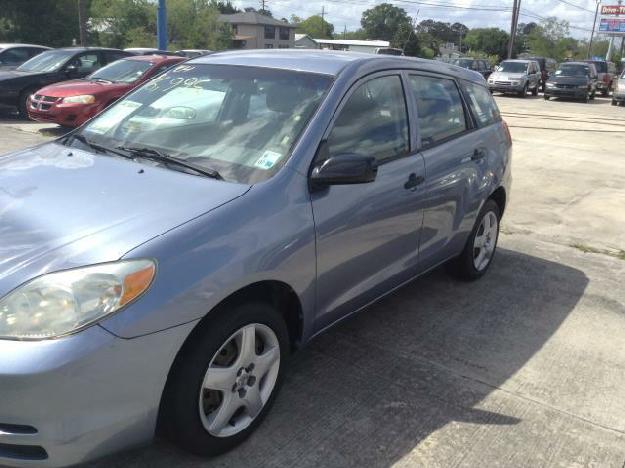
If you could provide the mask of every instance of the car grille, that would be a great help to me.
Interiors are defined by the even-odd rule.
[[[576,85],[570,84],[555,84],[556,88],[565,89],[572,89],[576,88]]]
[[[48,455],[45,449],[39,445],[35,445],[38,434],[37,429],[31,426],[0,423],[0,458],[5,459],[15,460],[20,463],[46,460]],[[34,442],[32,445],[27,442]]]
[[[32,110],[45,111],[49,110],[52,106],[52,104],[56,102],[61,100],[62,98],[48,96],[37,94],[31,97],[31,102],[30,107]]]
[[[495,81],[496,86],[497,85],[504,86],[510,86],[511,84],[510,82],[504,81]]]

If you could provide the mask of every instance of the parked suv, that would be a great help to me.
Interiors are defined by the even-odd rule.
[[[612,100],[612,105],[625,105],[625,71],[623,71],[619,79],[617,79],[614,86],[614,90]]]
[[[13,70],[31,58],[51,48],[39,45],[27,44],[4,44],[0,44],[0,70]]]
[[[598,78],[597,89],[601,92],[602,96],[607,97],[613,88],[614,80],[617,75],[616,65],[612,62],[600,60],[588,60],[584,62],[593,64],[598,74]]]
[[[593,64],[585,62],[565,62],[560,65],[553,76],[547,81],[543,99],[548,100],[552,97],[565,97],[579,99],[587,102],[595,98],[597,87],[597,73]]]
[[[304,345],[323,330],[433,268],[446,263],[454,273],[470,281],[482,277],[492,265],[511,180],[511,138],[483,79],[470,72],[436,62],[381,55],[276,50],[221,53],[192,59],[147,82],[77,130],[57,140],[0,158],[0,185],[7,200],[2,207],[0,286],[0,461],[3,465],[56,466],[75,464],[151,439],[156,431],[187,450],[204,456],[221,453],[241,443],[261,422],[274,401],[291,351]]]
[[[451,63],[460,67],[474,71],[481,74],[486,80],[492,73],[492,68],[489,61],[485,59],[477,59],[469,57],[470,58],[462,58],[454,59]]]
[[[535,61],[531,60],[504,60],[490,76],[488,80],[488,87],[493,92],[512,93],[517,94],[521,97],[526,97],[528,91],[532,91],[532,95],[537,96],[541,83],[541,73],[539,64]]]
[[[32,58],[14,70],[0,74],[0,104],[16,107],[22,117],[27,118],[27,101],[30,95],[44,86],[66,80],[84,77],[92,73],[104,65],[132,54],[117,49],[97,48],[77,48],[54,49],[46,51]]]

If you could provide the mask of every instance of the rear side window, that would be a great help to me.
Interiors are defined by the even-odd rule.
[[[427,147],[448,139],[465,131],[467,127],[464,110],[459,91],[454,81],[449,79],[421,76],[410,76],[410,84],[416,100],[420,133],[422,146]]]
[[[466,91],[470,108],[479,126],[483,127],[500,121],[500,113],[493,98],[488,90],[483,86],[469,82],[464,82],[463,86]]]
[[[386,76],[370,80],[359,86],[351,95],[335,121],[334,127],[327,141],[328,155],[335,156],[347,153],[355,153],[366,156],[374,156],[379,162],[407,154],[409,150],[409,137],[407,112],[403,89],[399,76]]]
[[[13,48],[8,50],[7,50],[1,55],[1,59],[4,64],[13,65],[18,65],[24,62],[30,58],[27,48]]]

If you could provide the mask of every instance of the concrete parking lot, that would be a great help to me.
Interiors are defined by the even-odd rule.
[[[610,100],[598,98],[590,104],[532,98],[496,97],[514,139],[513,190],[504,220],[498,255],[488,276],[474,284],[459,283],[438,269],[328,332],[294,357],[276,405],[258,431],[238,450],[216,459],[204,460],[182,453],[164,441],[90,464],[96,467],[354,467],[423,466],[431,467],[562,466],[625,467],[625,288],[621,287],[625,272],[625,164],[625,108],[610,106]],[[0,125],[0,152],[30,146],[60,134],[60,130],[3,116]]]

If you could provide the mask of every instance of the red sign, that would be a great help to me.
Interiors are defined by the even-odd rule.
[[[601,14],[604,15],[625,15],[625,5],[603,5],[601,9]]]

